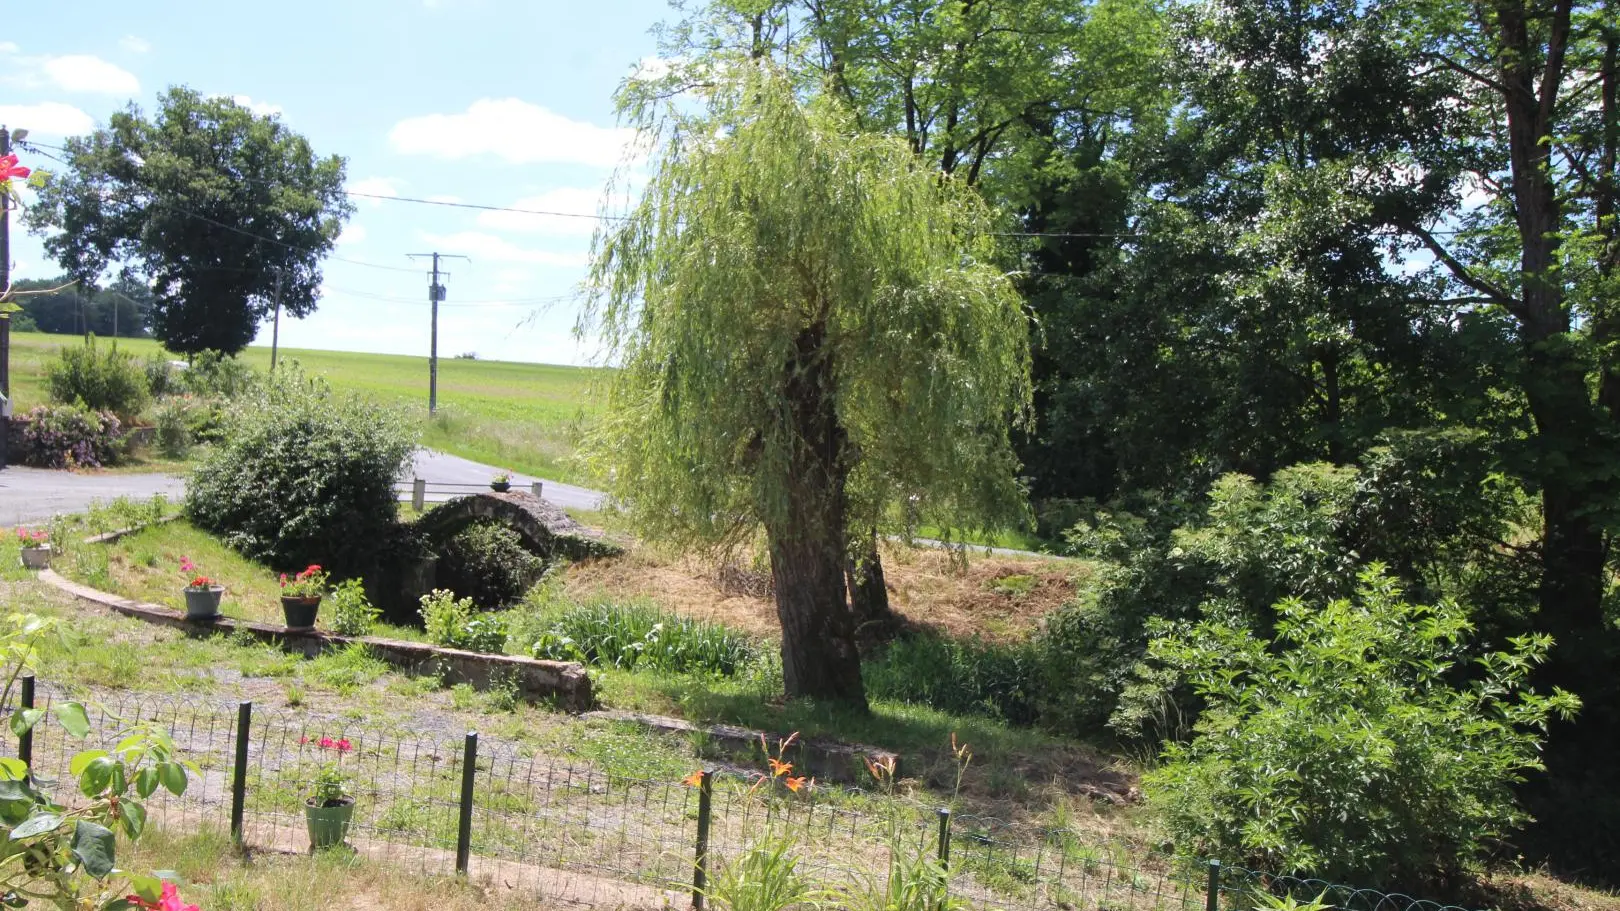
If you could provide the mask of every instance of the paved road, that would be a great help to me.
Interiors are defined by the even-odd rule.
[[[413,464],[398,485],[403,497],[409,498],[414,477],[427,481],[426,501],[442,502],[451,498],[487,489],[491,476],[500,469],[448,454],[426,449],[417,451]],[[532,481],[541,480],[543,498],[564,508],[598,510],[605,498],[605,493],[526,475],[514,474],[512,480],[513,489],[528,490]]]
[[[184,483],[182,478],[156,474],[90,474],[9,466],[0,471],[0,527],[45,521],[57,514],[83,512],[95,501],[108,502],[123,496],[144,500],[159,494],[178,500],[183,494]]]

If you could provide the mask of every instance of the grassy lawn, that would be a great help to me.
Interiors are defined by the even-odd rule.
[[[383,402],[397,403],[422,417],[424,445],[468,458],[565,482],[583,480],[568,462],[578,433],[598,410],[590,388],[602,371],[585,368],[476,360],[440,359],[437,416],[427,416],[428,371],[427,358],[283,348],[279,357],[300,363],[308,372],[325,377],[334,388],[359,393]],[[80,343],[79,336],[32,333],[12,334],[11,372],[17,412],[46,401],[43,385],[44,364],[60,346]],[[119,339],[118,348],[144,358],[161,350],[154,340]],[[243,360],[262,370],[269,368],[269,348],[251,347],[242,353]],[[110,338],[97,344],[112,345]]]

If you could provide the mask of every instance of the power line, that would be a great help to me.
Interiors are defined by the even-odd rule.
[[[628,220],[627,216],[575,213],[502,206],[369,193],[345,190],[346,195],[362,198],[486,211],[606,221],[621,221]]]

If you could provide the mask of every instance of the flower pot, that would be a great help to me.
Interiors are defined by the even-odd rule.
[[[32,570],[42,570],[48,568],[52,553],[51,545],[45,544],[37,546],[29,546],[21,548],[21,559],[24,566]]]
[[[495,481],[490,484],[491,489],[497,492],[507,492],[510,488],[511,485],[509,481]]]
[[[282,596],[281,600],[287,629],[295,630],[310,629],[314,627],[321,600],[321,596]]]
[[[343,844],[348,834],[355,806],[353,798],[345,797],[331,805],[316,805],[312,799],[306,801],[306,825],[312,849],[316,849]]]
[[[214,585],[203,588],[188,587],[183,590],[186,602],[186,619],[202,621],[216,619],[219,615],[219,606],[224,589],[222,585]]]

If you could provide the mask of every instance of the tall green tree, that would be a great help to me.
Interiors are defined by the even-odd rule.
[[[113,115],[104,129],[65,141],[67,169],[41,191],[27,218],[31,229],[46,234],[45,248],[68,273],[91,285],[110,268],[131,267],[149,281],[155,298],[151,311],[151,331],[171,351],[186,353],[209,349],[235,353],[252,341],[258,323],[270,314],[278,282],[283,309],[296,318],[316,309],[321,259],[330,252],[352,207],[343,194],[344,160],[338,156],[322,157],[274,115],[260,116],[228,98],[208,97],[179,86],[162,95],[151,119],[135,105]]]
[[[1006,520],[1022,508],[1009,432],[1028,404],[1027,326],[1011,281],[995,267],[989,214],[976,195],[920,159],[901,140],[858,133],[851,117],[830,97],[802,104],[790,79],[765,60],[735,57],[694,114],[632,92],[625,108],[653,142],[655,172],[627,221],[599,237],[585,328],[599,328],[621,369],[592,452],[644,531],[690,545],[727,545],[763,532],[772,565],[787,694],[865,705],[845,575],[851,533],[886,526],[898,502],[912,519],[958,527],[967,520]]]

